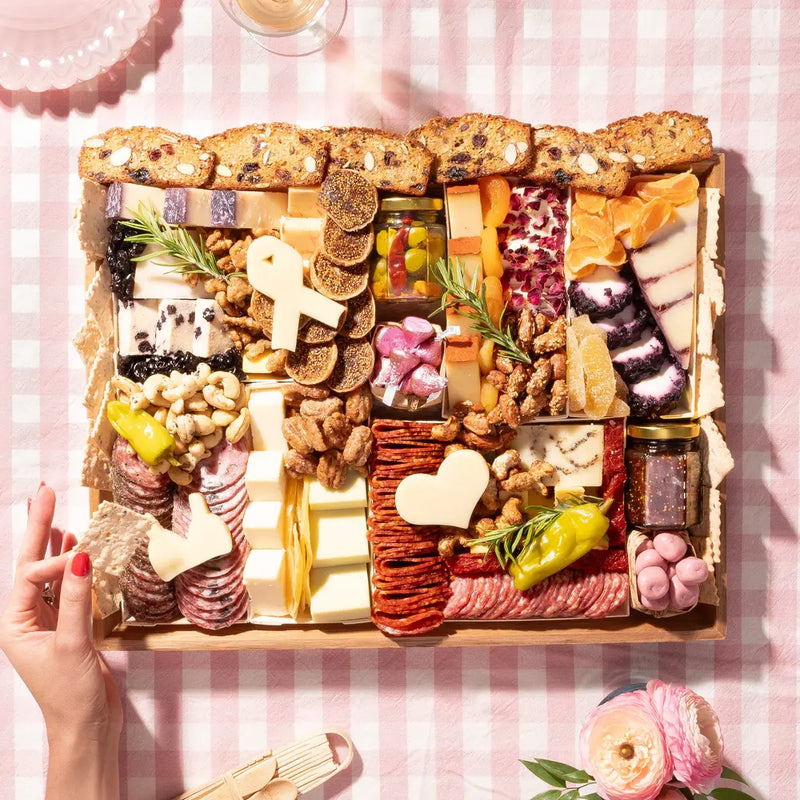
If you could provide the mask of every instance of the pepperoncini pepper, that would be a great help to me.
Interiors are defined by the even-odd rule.
[[[132,409],[125,403],[121,401],[110,401],[107,405],[106,414],[112,426],[122,437],[126,439],[143,461],[152,467],[171,455],[175,445],[175,441],[164,426],[151,415],[143,409]]]
[[[601,547],[610,523],[605,514],[612,501],[607,501],[602,504],[586,503],[571,505],[563,510],[556,509],[557,514],[539,535],[529,541],[516,559],[509,564],[508,571],[514,580],[515,587],[521,591],[526,590],[565,568],[594,548]]]

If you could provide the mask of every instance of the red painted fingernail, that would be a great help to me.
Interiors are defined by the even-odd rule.
[[[71,570],[73,575],[77,577],[86,577],[89,573],[91,566],[89,556],[84,552],[79,552],[72,558]]]
[[[28,516],[30,511],[32,500],[31,498],[27,498],[27,508]]]

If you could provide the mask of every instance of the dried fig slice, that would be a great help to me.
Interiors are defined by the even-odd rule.
[[[327,386],[332,390],[339,393],[347,393],[364,384],[368,379],[374,366],[374,351],[367,339],[348,340],[338,337],[338,357],[334,368],[327,381]]]
[[[376,187],[355,170],[343,169],[329,174],[322,183],[319,194],[319,203],[325,210],[330,218],[342,229],[350,232],[362,229],[371,222],[378,210],[378,197]]]
[[[311,263],[310,272],[312,286],[318,291],[329,298],[338,301],[346,300],[354,297],[364,291],[367,287],[369,275],[369,266],[367,261],[348,267],[337,265],[320,252],[314,258]]]
[[[348,301],[348,311],[340,331],[341,335],[349,339],[357,339],[365,336],[375,327],[376,317],[375,299],[368,287],[365,291]]]
[[[336,342],[316,344],[309,344],[298,341],[296,350],[290,353],[287,360],[286,369],[287,374],[298,383],[305,385],[315,385],[326,381],[331,375],[337,363],[338,349]]]
[[[371,225],[354,232],[346,231],[337,225],[331,218],[327,218],[323,228],[322,237],[322,253],[332,261],[342,266],[353,266],[366,260],[369,256],[374,245],[374,233]]]

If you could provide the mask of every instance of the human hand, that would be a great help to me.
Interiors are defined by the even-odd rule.
[[[76,542],[73,536],[65,536],[60,555],[45,558],[55,506],[55,493],[43,484],[29,508],[27,527],[18,559],[14,584],[6,607],[0,616],[0,645],[42,709],[51,749],[51,774],[54,757],[69,762],[61,767],[62,776],[84,755],[101,770],[109,772],[108,780],[116,781],[117,752],[122,724],[122,708],[113,679],[94,646],[91,634],[91,565],[85,553],[69,552]],[[44,600],[42,593],[47,583],[52,585],[54,599],[52,605]],[[52,794],[48,782],[48,797],[71,796],[63,793]],[[97,796],[111,796],[108,791]],[[81,780],[89,780],[87,772]]]

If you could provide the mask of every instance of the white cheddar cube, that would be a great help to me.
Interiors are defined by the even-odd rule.
[[[285,476],[282,466],[282,452],[274,450],[267,451],[252,451],[249,455],[245,476],[245,481],[250,501],[283,501],[284,496]]]
[[[367,620],[370,616],[370,588],[367,570],[363,564],[323,568],[315,568],[311,570],[311,588],[310,613],[313,622],[320,624]]]
[[[289,187],[288,192],[287,214],[292,217],[302,217],[306,218],[321,217],[325,217],[325,211],[319,204],[319,191],[320,187]]]
[[[325,567],[369,562],[369,554],[366,519],[364,510],[359,508],[355,510],[348,509],[312,512],[310,516],[311,528],[311,543],[314,567]]]
[[[272,549],[284,547],[284,504],[279,501],[260,501],[249,503],[245,511],[243,522],[243,532],[250,546],[255,549]]]
[[[277,389],[252,389],[248,403],[251,419],[251,426],[253,445],[253,450],[274,450],[282,453],[287,450],[287,445],[282,433],[282,424],[284,416],[283,394]]]
[[[132,301],[120,301],[118,305],[117,321],[118,335],[118,347],[120,355],[152,355],[155,351],[155,338],[156,328],[159,316],[159,304],[157,300],[136,300]]]
[[[250,608],[251,616],[286,616],[288,612],[288,597],[286,553],[283,549],[256,550],[250,552],[244,567],[243,580],[250,597]]]
[[[367,495],[366,480],[351,470],[343,486],[339,490],[328,489],[315,479],[309,479],[309,509],[316,512],[330,510],[365,508],[367,504]]]
[[[234,346],[233,342],[223,321],[223,308],[213,299],[198,299],[196,302],[194,324],[192,351],[195,356],[206,358],[216,354],[224,353]]]

